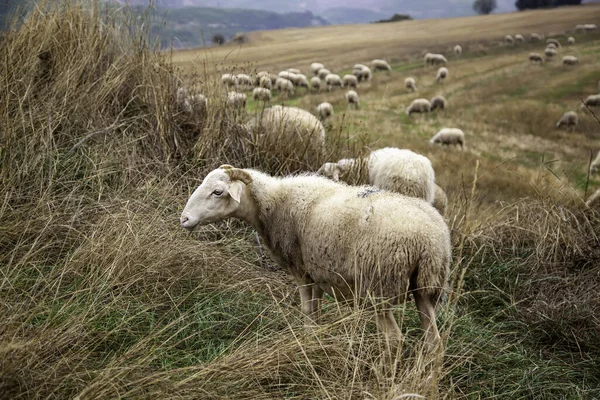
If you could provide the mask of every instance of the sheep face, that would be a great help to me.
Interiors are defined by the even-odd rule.
[[[321,175],[326,177],[335,181],[339,181],[341,173],[341,169],[337,163],[332,163],[328,162],[323,165],[317,172],[318,175]]]
[[[212,171],[206,176],[201,184],[193,193],[189,199],[181,215],[180,220],[182,227],[191,231],[196,227],[223,220],[230,217],[238,215],[242,194],[245,186],[243,182],[239,180],[232,180],[224,167]]]

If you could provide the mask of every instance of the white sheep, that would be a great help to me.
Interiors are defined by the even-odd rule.
[[[334,115],[334,110],[333,106],[329,103],[327,102],[323,102],[317,106],[317,112],[319,116],[319,118],[323,121]]]
[[[525,41],[524,36],[520,34],[516,34],[515,36],[514,34],[514,39],[516,43],[524,43]]]
[[[560,41],[554,38],[549,38],[546,40],[547,46],[551,44],[555,45],[557,49],[561,47]]]
[[[424,98],[420,98],[412,101],[412,102],[407,109],[406,112],[409,116],[413,113],[427,113],[431,111],[431,104],[429,100]]]
[[[563,64],[566,65],[575,65],[579,63],[579,59],[577,57],[570,55],[566,55],[568,56],[563,56]]]
[[[585,109],[587,105],[587,107],[600,107],[600,94],[596,94],[598,95],[590,95],[584,100],[584,104],[581,105],[581,109]]]
[[[532,42],[535,41],[539,41],[543,40],[542,35],[541,35],[537,33],[531,33],[530,35],[530,39]]]
[[[515,44],[515,40],[512,35],[506,34],[504,38],[504,43],[506,44],[513,45]]]
[[[207,108],[208,103],[208,99],[204,95],[200,94],[194,94],[190,96],[189,96],[187,100],[187,102],[190,106],[190,108],[193,113],[200,113],[206,110]]]
[[[411,77],[407,77],[404,81],[404,86],[405,88],[414,92],[417,90],[416,83],[415,79]]]
[[[353,66],[353,70],[361,70],[366,67],[365,65],[361,64],[356,64]]]
[[[246,74],[238,74],[237,76],[236,74],[238,90],[240,90],[244,91],[248,90],[253,87],[253,82],[251,78]]]
[[[447,68],[446,67],[442,67],[438,69],[436,77],[436,80],[438,84],[443,82],[448,76],[449,73]]]
[[[236,75],[228,73],[221,75],[221,80],[224,85],[228,88],[238,87],[237,86],[237,80]]]
[[[567,111],[569,112],[565,112],[556,125],[557,128],[561,128],[562,126],[566,126],[569,130],[573,128],[578,125],[578,115],[573,111]]]
[[[444,110],[447,106],[447,102],[444,96],[440,95],[438,95],[434,97],[430,100],[431,106],[430,111],[434,111],[435,109],[439,109]]]
[[[549,59],[557,55],[558,53],[556,49],[552,47],[547,47],[544,52],[547,58],[549,58]]]
[[[253,99],[259,101],[267,102],[271,100],[271,92],[269,89],[265,88],[254,88],[252,94]]]
[[[227,97],[227,105],[231,107],[238,108],[245,108],[246,106],[247,97],[246,94],[233,91],[229,91]]]
[[[292,68],[288,68],[287,71],[294,74],[301,74],[302,72],[298,69]]]
[[[359,108],[359,97],[356,91],[352,90],[351,90],[347,92],[346,91],[345,97],[348,103],[348,108],[351,108],[352,105],[355,109]]]
[[[192,112],[192,108],[190,102],[189,104],[188,96],[188,92],[187,88],[183,87],[178,87],[176,94],[177,104],[183,109],[187,112],[190,113]]]
[[[358,84],[358,80],[356,76],[355,75],[347,74],[342,77],[343,86],[348,87],[357,88]]]
[[[321,81],[319,77],[317,76],[313,76],[310,81],[310,85],[311,89],[316,91],[319,92],[320,92],[321,86]]]
[[[594,174],[600,171],[600,150],[597,155],[590,165],[590,173]]]
[[[583,24],[579,24],[575,26],[575,30],[577,33],[581,33],[585,31],[585,25]]]
[[[428,53],[424,56],[425,65],[446,65],[447,61],[446,57],[440,54],[436,54]]]
[[[549,48],[559,49],[557,48],[559,47],[555,44],[557,43],[551,42],[549,43],[548,43],[546,47]]]
[[[273,85],[271,79],[269,75],[262,75],[264,76],[260,76],[257,87],[261,88],[270,89],[268,90],[272,89]]]
[[[310,86],[308,79],[305,75],[300,73],[295,75],[295,79],[293,82],[295,86],[299,87],[303,87],[307,89],[308,90]]]
[[[331,74],[331,73],[328,69],[324,68],[323,68],[318,71],[318,77],[323,81],[324,81],[327,75]]]
[[[278,74],[279,77],[285,79],[286,79],[293,83],[296,81],[296,74],[292,72],[286,71],[280,71]]]
[[[568,45],[572,45],[576,43],[574,42],[576,42],[574,37],[570,36],[571,37],[568,37],[567,41]]]
[[[325,79],[325,82],[328,88],[328,92],[332,90],[332,88],[337,87],[342,88],[343,84],[342,80],[339,75],[335,74],[328,74]]]
[[[292,82],[287,79],[279,77],[276,81],[275,85],[275,89],[281,92],[285,96],[294,94],[294,87]]]
[[[460,56],[462,54],[462,50],[463,50],[461,45],[455,45],[453,49],[455,55]]]
[[[460,145],[463,150],[465,145],[465,137],[464,133],[461,129],[455,128],[443,128],[430,139],[430,144],[438,144],[450,146],[451,145]]]
[[[584,24],[584,30],[585,32],[589,32],[596,31],[598,28],[596,24]]]
[[[530,63],[543,63],[544,61],[543,57],[538,53],[529,53],[528,60],[529,58]]]
[[[377,325],[386,337],[400,344],[401,332],[389,306],[404,303],[409,295],[413,295],[429,351],[434,351],[441,341],[436,323],[435,308],[448,289],[451,257],[450,231],[441,215],[429,204],[422,200],[368,187],[354,187],[312,175],[278,178],[250,169],[239,169],[225,165],[210,172],[190,197],[180,217],[182,227],[191,231],[196,227],[232,218],[242,219],[256,230],[278,264],[291,274],[299,289],[302,309],[309,324],[318,313],[320,300],[324,292],[340,300],[368,302],[373,298],[383,299],[387,303],[382,307],[375,307]]]
[[[318,74],[319,70],[325,68],[323,64],[321,63],[315,63],[317,62],[310,64],[310,72],[315,76]]]
[[[387,61],[379,59],[375,59],[371,61],[371,67],[372,65],[374,71],[385,70],[383,71],[388,71],[388,72],[392,70],[391,66],[387,63]]]
[[[353,70],[352,74],[357,77],[358,82],[365,81],[370,81],[372,78],[372,72],[370,68],[366,66],[363,66],[359,69],[353,69]]]

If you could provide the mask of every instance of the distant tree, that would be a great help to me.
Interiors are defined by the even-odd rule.
[[[496,0],[476,0],[473,4],[473,8],[475,12],[482,15],[486,15],[491,13],[497,7],[497,3]]]
[[[212,40],[213,44],[218,45],[223,45],[226,41],[224,35],[220,34],[213,34],[212,36]]]
[[[387,19],[384,19],[373,22],[376,23],[380,23],[395,22],[407,20],[411,20],[413,19],[410,15],[402,14],[394,14],[391,18]]]

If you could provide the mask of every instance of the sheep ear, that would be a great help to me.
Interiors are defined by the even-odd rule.
[[[244,184],[240,181],[233,181],[231,183],[228,191],[231,198],[238,203],[240,203],[242,191],[243,191]]]

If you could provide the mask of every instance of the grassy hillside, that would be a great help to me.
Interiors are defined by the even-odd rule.
[[[127,16],[111,10],[108,16],[73,4],[60,12],[34,12],[24,24],[4,38],[0,71],[0,270],[0,397],[14,399],[48,398],[215,399],[398,399],[402,398],[475,399],[600,399],[600,278],[600,213],[586,208],[582,201],[600,186],[600,177],[586,175],[590,154],[600,152],[600,124],[590,113],[579,110],[580,98],[599,91],[600,34],[576,35],[577,44],[559,49],[560,55],[576,54],[580,65],[566,68],[558,60],[530,66],[526,54],[543,50],[543,45],[499,46],[497,40],[504,32],[553,31],[564,42],[560,29],[597,19],[600,6],[436,22],[433,32],[402,29],[408,22],[364,26],[351,47],[338,33],[352,34],[352,29],[328,28],[256,33],[250,47],[219,49],[196,58],[193,52],[159,54],[145,46],[146,33]],[[394,309],[406,339],[393,362],[382,357],[385,342],[368,310],[324,298],[321,320],[315,327],[304,327],[296,288],[289,275],[261,256],[253,230],[237,220],[213,224],[188,234],[177,221],[188,197],[208,171],[225,163],[282,175],[317,170],[323,162],[356,156],[387,145],[409,148],[430,158],[450,203],[445,217],[452,234],[451,293],[437,318],[446,348],[444,354],[422,354],[422,334],[413,302]],[[306,94],[301,91],[284,102],[310,110],[324,100],[333,103],[336,113],[327,126],[327,157],[301,152],[282,140],[267,148],[259,138],[249,137],[240,126],[260,106],[251,100],[242,114],[226,108],[217,70],[236,65],[235,71],[291,67],[307,68],[311,61],[323,60],[338,74],[377,55],[391,59],[393,72],[375,74],[373,81],[359,87],[360,109],[348,111],[341,91]],[[434,83],[435,70],[422,65],[421,50],[444,49],[454,43],[465,44],[462,58],[448,54],[450,75],[444,85]],[[428,139],[442,126],[460,127],[466,134],[466,151],[428,146]],[[403,112],[412,99],[443,93],[450,103],[445,111],[409,117]],[[184,85],[209,97],[208,108],[190,115],[176,104],[177,88]],[[571,132],[556,129],[555,123],[565,110],[578,110],[580,124]],[[407,93],[402,84],[407,75],[417,78],[418,93]]]

